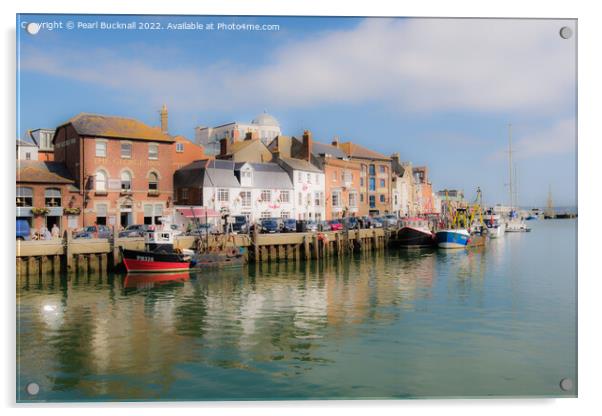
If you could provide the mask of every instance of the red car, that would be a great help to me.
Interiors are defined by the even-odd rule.
[[[343,223],[337,220],[332,220],[330,221],[327,222],[331,225],[330,226],[332,231],[338,231],[343,229]]]

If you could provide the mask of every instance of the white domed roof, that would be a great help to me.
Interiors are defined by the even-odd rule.
[[[253,124],[265,126],[269,126],[280,127],[279,123],[276,118],[264,111],[265,112],[259,115],[254,119],[253,119],[251,123]]]

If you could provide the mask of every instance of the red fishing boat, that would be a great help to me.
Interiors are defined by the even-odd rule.
[[[154,228],[148,230],[145,234],[145,250],[133,250],[120,248],[123,262],[126,269],[129,273],[171,272],[178,271],[189,270],[192,262],[192,253],[187,251],[175,250],[173,246],[173,239],[174,235],[169,227],[165,227],[161,230]]]

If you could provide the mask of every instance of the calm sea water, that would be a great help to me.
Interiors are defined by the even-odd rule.
[[[577,384],[576,339],[576,220],[532,221],[533,233],[509,234],[478,251],[390,251],[380,255],[367,254],[319,265],[286,263],[170,277],[171,281],[153,282],[146,278],[116,275],[63,278],[25,279],[18,280],[17,391],[19,401],[192,400],[473,397],[478,396],[575,396]],[[564,392],[559,388],[559,380],[569,377],[574,381],[574,391]],[[24,388],[31,381],[40,385],[39,395],[29,397]]]

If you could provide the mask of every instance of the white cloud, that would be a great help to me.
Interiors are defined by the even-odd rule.
[[[367,19],[353,29],[326,32],[304,40],[285,44],[265,55],[265,65],[249,70],[240,70],[235,61],[201,68],[187,67],[176,61],[171,69],[104,51],[65,51],[61,53],[37,50],[26,51],[22,57],[22,68],[87,82],[146,97],[156,105],[164,101],[177,103],[179,107],[201,111],[206,108],[232,109],[237,106],[246,106],[261,101],[260,105],[292,107],[353,103],[385,103],[395,110],[424,112],[442,110],[492,112],[503,111],[558,112],[572,102],[575,85],[575,40],[562,40],[557,32],[562,25],[572,26],[573,22],[548,20],[426,19]]]

